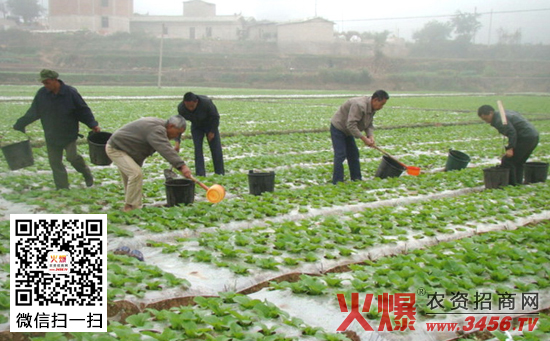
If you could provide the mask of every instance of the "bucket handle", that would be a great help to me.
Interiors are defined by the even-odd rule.
[[[4,135],[0,135],[0,147],[2,147],[17,143],[28,141],[30,142],[31,140],[30,136],[26,133],[22,131],[18,130],[19,131],[25,135],[26,139],[27,140],[23,140],[7,144],[4,144],[3,140],[2,142],[3,136]]]
[[[275,172],[273,171],[261,171],[253,170],[249,170],[248,174],[253,174],[264,173],[268,173],[270,174]]]

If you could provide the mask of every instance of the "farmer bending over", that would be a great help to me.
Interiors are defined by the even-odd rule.
[[[143,174],[141,168],[146,158],[158,151],[172,166],[180,171],[186,178],[190,178],[193,174],[171,145],[170,140],[180,137],[186,128],[186,120],[178,114],[166,120],[158,118],[146,117],[127,124],[118,130],[111,136],[106,145],[106,153],[119,169],[125,189],[125,204],[123,211],[127,212],[142,207],[142,190]]]
[[[203,148],[203,140],[206,137],[211,153],[215,173],[221,175],[225,174],[221,140],[219,131],[220,117],[217,108],[211,99],[203,95],[197,95],[191,92],[187,92],[178,106],[178,113],[187,120],[191,122],[191,131],[194,147],[195,166],[197,175],[206,176]],[[177,138],[175,148],[179,152],[180,143],[180,139]]]
[[[344,172],[343,163],[347,158],[351,180],[362,180],[360,165],[359,152],[355,139],[361,139],[365,145],[371,147],[375,144],[373,132],[373,118],[376,112],[383,108],[389,98],[388,92],[382,90],[378,90],[371,96],[365,96],[352,98],[346,101],[338,110],[332,118],[330,129],[333,149],[334,151],[332,184],[336,184],[344,181]],[[366,131],[366,135],[362,135],[362,131]]]
[[[496,113],[493,107],[489,105],[484,105],[478,108],[478,116],[484,121],[497,129],[499,133],[508,137],[508,144],[505,148],[506,152],[501,161],[501,167],[510,168],[509,185],[523,184],[523,167],[529,157],[538,144],[539,140],[539,134],[535,127],[517,112],[510,110],[505,110],[505,116],[507,120],[507,125],[503,124],[500,113]]]

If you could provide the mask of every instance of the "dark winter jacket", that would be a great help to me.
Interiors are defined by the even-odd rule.
[[[507,125],[503,124],[499,112],[494,112],[493,119],[491,123],[491,126],[495,127],[500,133],[508,138],[508,144],[505,149],[515,148],[518,142],[538,138],[539,134],[535,127],[533,125],[517,112],[510,110],[505,110],[505,115],[507,119]]]
[[[215,132],[219,126],[220,116],[216,107],[211,99],[203,95],[197,95],[198,99],[198,104],[195,110],[191,112],[185,106],[183,100],[178,106],[178,113],[188,121],[192,122],[192,129],[200,129],[207,133],[210,132]]]
[[[53,145],[62,147],[78,138],[79,128],[79,121],[85,124],[90,128],[95,128],[98,124],[91,110],[75,88],[65,84],[60,80],[61,85],[59,93],[55,94],[43,87],[39,89],[35,96],[31,106],[23,117],[19,118],[15,124],[14,129],[25,132],[25,127],[40,118],[44,132],[46,143]]]

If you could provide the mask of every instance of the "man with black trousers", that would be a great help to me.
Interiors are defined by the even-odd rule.
[[[509,184],[512,185],[523,184],[524,166],[531,154],[537,146],[539,141],[539,134],[533,125],[517,112],[510,110],[506,110],[505,113],[507,124],[503,124],[500,113],[495,111],[493,107],[489,105],[484,105],[478,108],[478,115],[481,119],[495,128],[504,136],[508,137],[508,144],[505,148],[506,152],[501,161],[501,166],[510,169]]]
[[[367,146],[371,147],[375,145],[373,120],[376,112],[382,109],[389,99],[388,93],[383,90],[376,90],[371,97],[367,96],[356,97],[349,99],[343,104],[339,108],[331,119],[330,132],[334,154],[332,183],[336,184],[344,181],[344,168],[343,163],[347,158],[351,181],[359,181],[362,179],[361,172],[359,150],[354,139],[359,139]],[[365,131],[364,136],[361,131]]]
[[[20,131],[25,132],[25,127],[37,120],[41,121],[44,132],[49,163],[53,173],[53,178],[57,189],[69,189],[69,184],[67,172],[63,162],[63,151],[65,151],[66,158],[77,171],[83,175],[86,186],[91,187],[94,182],[93,176],[83,157],[78,153],[76,140],[79,136],[79,122],[83,123],[95,132],[99,132],[101,130],[90,108],[75,88],[66,84],[58,78],[59,74],[54,70],[42,69],[39,80],[44,86],[38,90],[29,109],[24,116],[18,119],[13,128]]]
[[[225,173],[219,126],[220,116],[216,107],[211,99],[203,95],[197,95],[191,92],[186,92],[182,101],[178,106],[178,113],[191,123],[191,130],[194,146],[195,167],[197,175],[202,176],[206,174],[203,151],[203,141],[206,134],[213,161],[215,173],[222,175]],[[180,140],[176,140],[175,149],[179,151],[180,145]]]

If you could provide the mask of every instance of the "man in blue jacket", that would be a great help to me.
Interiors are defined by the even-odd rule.
[[[505,148],[506,152],[501,161],[501,167],[510,168],[509,185],[523,184],[523,173],[524,165],[531,154],[537,146],[539,141],[539,134],[533,125],[517,112],[510,110],[506,110],[505,113],[507,124],[503,124],[500,113],[495,111],[493,107],[489,105],[484,105],[478,108],[478,116],[484,121],[497,129],[499,133],[508,137],[508,144]]]
[[[35,121],[40,119],[44,132],[49,162],[53,175],[55,185],[57,189],[69,189],[69,183],[66,169],[63,163],[63,150],[66,154],[66,158],[77,171],[83,175],[85,182],[88,187],[92,186],[94,181],[91,171],[80,154],[78,154],[76,141],[79,136],[79,122],[84,123],[95,132],[99,132],[100,128],[91,110],[75,88],[65,84],[62,80],[58,79],[59,74],[54,70],[43,69],[40,73],[40,80],[44,86],[38,90],[30,107],[24,116],[18,119],[13,128],[20,131],[25,132],[25,127]]]
[[[196,175],[205,176],[205,167],[203,151],[203,141],[206,136],[212,156],[215,174],[224,175],[224,165],[219,126],[220,116],[212,100],[206,96],[198,95],[188,91],[184,96],[183,100],[178,106],[178,113],[191,123],[191,134],[193,139]],[[179,151],[180,145],[180,140],[176,140],[175,148]]]

